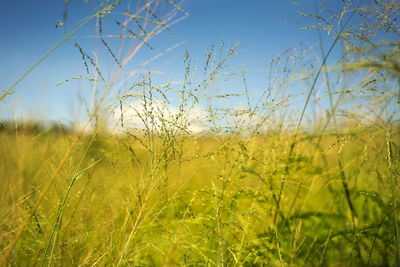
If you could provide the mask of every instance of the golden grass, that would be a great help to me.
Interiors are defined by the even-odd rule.
[[[356,130],[352,129],[323,135],[317,147],[317,134],[301,134],[292,157],[276,224],[273,220],[280,183],[285,171],[291,138],[289,133],[262,135],[252,137],[236,136],[176,137],[174,147],[161,138],[143,139],[142,145],[135,138],[100,134],[83,138],[62,169],[13,250],[9,263],[17,266],[47,264],[59,266],[124,265],[207,265],[266,264],[270,265],[291,264],[333,265],[356,264],[393,264],[395,252],[390,244],[394,244],[390,210],[399,203],[391,203],[390,173],[387,160],[386,130],[374,125]],[[15,232],[29,213],[64,153],[77,137],[66,134],[44,134],[38,137],[27,134],[2,133],[0,137],[2,183],[1,188],[1,246],[3,250],[15,237]],[[355,212],[354,224],[341,182],[341,171],[336,160],[340,154],[343,160],[343,167]],[[98,160],[102,160],[87,170],[72,186],[70,181],[77,173],[76,167],[82,161],[81,170]],[[399,139],[398,132],[392,132],[393,153],[399,153],[397,145]],[[395,170],[398,174],[398,158],[394,158]],[[60,208],[63,199],[67,201],[64,208]],[[54,248],[45,253],[46,246]],[[144,147],[151,144],[151,150]]]

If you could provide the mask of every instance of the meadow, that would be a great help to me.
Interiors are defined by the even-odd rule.
[[[203,66],[198,67],[204,74],[196,76],[188,51],[184,56],[184,81],[178,89],[169,84],[155,85],[149,75],[142,76],[130,87],[111,100],[107,98],[123,71],[117,68],[111,80],[100,84],[101,72],[96,62],[91,62],[83,47],[77,46],[86,67],[91,66],[94,87],[103,87],[88,113],[87,122],[78,129],[31,122],[2,122],[0,129],[0,244],[1,266],[400,266],[399,197],[400,150],[399,99],[399,41],[382,43],[365,34],[366,29],[391,29],[396,37],[398,27],[392,14],[398,15],[399,7],[383,5],[372,9],[361,8],[345,1],[344,11],[332,19],[340,20],[356,14],[373,22],[362,25],[363,33],[359,24],[347,28],[347,21],[333,39],[331,48],[321,52],[321,64],[309,67],[310,57],[294,56],[293,51],[272,62],[271,84],[256,102],[251,97],[251,88],[245,87],[241,95],[227,90],[226,94],[210,96],[207,91],[214,83],[232,75],[244,79],[246,73],[230,67],[229,60],[237,54],[236,46],[207,51]],[[341,42],[342,38],[348,52],[337,64],[326,65],[332,49]],[[133,48],[141,47],[171,20],[167,13],[165,25],[162,19]],[[105,49],[121,68],[136,54],[134,48],[122,59],[117,59],[111,45],[105,43]],[[121,1],[109,4],[106,0],[101,10],[89,18],[108,17]],[[293,95],[289,85],[298,84],[300,79],[309,85],[304,92]],[[325,107],[324,115],[313,115],[307,112],[309,106]],[[175,15],[184,13],[183,8],[167,0]],[[18,82],[2,93],[0,99],[7,99]],[[243,100],[245,104],[232,107],[232,98]],[[169,101],[174,96],[180,100],[173,109]],[[118,125],[118,132],[109,128],[110,120]],[[333,25],[319,29],[323,32],[332,30]],[[316,97],[317,87],[324,88]],[[207,108],[198,108],[205,101]]]
[[[366,127],[361,126],[318,135],[301,134],[296,151],[288,160],[292,136],[288,133],[263,134],[255,137],[219,136],[177,138],[172,145],[159,138],[144,139],[142,144],[132,137],[116,137],[99,134],[88,136],[81,140],[61,170],[55,170],[59,160],[77,137],[73,135],[57,134],[24,133],[23,128],[14,133],[1,133],[2,183],[2,244],[7,244],[15,236],[14,229],[28,217],[32,208],[52,173],[57,171],[56,179],[24,231],[9,261],[12,266],[30,265],[35,266],[47,261],[56,266],[120,265],[125,266],[174,265],[328,265],[332,266],[367,265],[374,266],[395,265],[396,249],[396,200],[393,194],[399,161],[399,131],[378,124]],[[285,187],[280,191],[282,179],[286,179]]]

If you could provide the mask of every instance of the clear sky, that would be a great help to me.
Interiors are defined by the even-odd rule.
[[[164,55],[151,65],[151,69],[160,71],[161,80],[181,80],[184,73],[183,55],[185,50],[188,50],[193,60],[202,59],[211,45],[217,45],[222,40],[228,44],[241,43],[239,54],[234,62],[238,64],[245,64],[245,68],[250,69],[249,76],[250,91],[259,92],[267,82],[266,75],[256,70],[265,69],[271,59],[288,48],[302,43],[310,47],[318,42],[317,32],[300,30],[304,26],[295,21],[304,21],[304,17],[299,16],[300,12],[314,12],[314,1],[308,0],[294,2],[287,0],[189,0],[183,6],[184,10],[189,13],[188,17],[153,39],[149,43],[154,49],[144,48],[133,61],[131,66],[139,65],[155,55],[176,44],[181,45]],[[42,0],[38,1],[26,0],[1,0],[0,5],[0,85],[3,90],[8,87],[41,56],[60,40],[73,26],[75,22],[93,13],[95,4],[89,5],[77,0],[73,0],[69,6],[68,18],[63,27],[55,27],[56,23],[63,18],[64,2],[61,0]],[[43,119],[62,122],[72,121],[79,113],[77,95],[86,91],[82,83],[74,82],[61,86],[54,86],[58,83],[75,76],[86,75],[79,52],[74,46],[76,41],[89,50],[95,46],[95,40],[83,37],[93,35],[94,21],[75,34],[73,38],[64,43],[23,80],[15,89],[15,94],[9,97],[6,103],[0,104],[0,119],[27,118],[38,116]],[[115,25],[113,21],[105,21],[104,30],[112,30]],[[105,73],[110,72],[110,67],[103,62],[102,69]],[[105,62],[113,62],[109,56]],[[125,6],[128,1],[124,2],[120,5]],[[132,5],[136,2],[131,0]]]

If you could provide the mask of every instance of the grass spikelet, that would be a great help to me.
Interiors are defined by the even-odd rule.
[[[107,42],[102,38],[101,41],[103,44],[107,49],[110,54],[114,60],[120,68],[122,67],[120,63],[111,49]]]
[[[82,57],[83,62],[85,67],[86,73],[89,74],[89,69],[88,65],[86,61],[86,55],[81,46],[77,43],[75,43],[75,46],[79,51]]]

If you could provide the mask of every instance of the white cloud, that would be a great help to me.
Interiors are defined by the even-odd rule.
[[[192,107],[187,107],[180,111],[179,107],[170,105],[160,101],[151,102],[135,101],[135,102],[124,104],[122,106],[122,113],[120,107],[117,107],[114,111],[109,121],[110,130],[114,133],[119,134],[125,133],[128,131],[142,129],[140,130],[150,129],[159,133],[172,130],[176,132],[183,132],[198,133],[205,130],[204,122],[207,117],[207,112],[206,110],[196,106]]]

